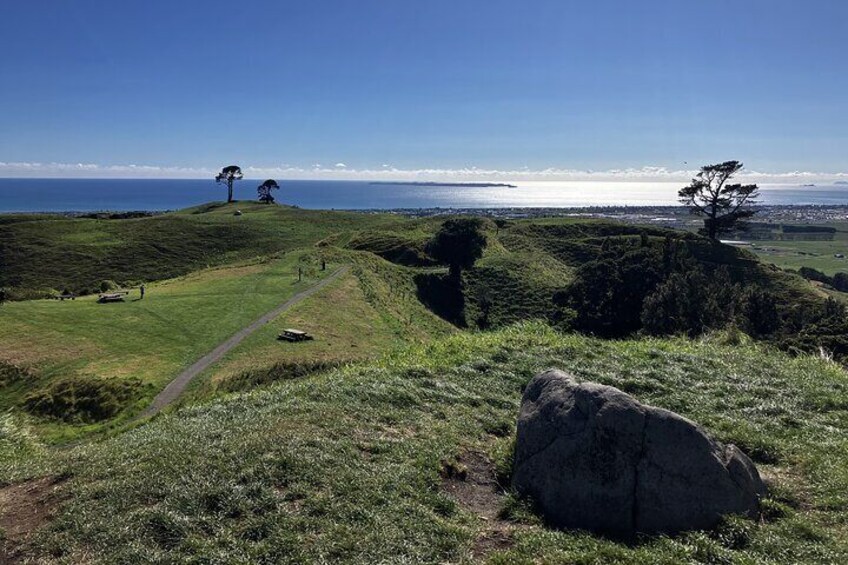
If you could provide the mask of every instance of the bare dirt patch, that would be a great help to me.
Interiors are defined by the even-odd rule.
[[[53,477],[43,477],[0,488],[0,531],[2,535],[0,542],[0,565],[19,562],[23,557],[22,549],[33,533],[48,523],[52,518],[60,502],[57,490],[64,479]]]
[[[486,454],[478,451],[465,451],[453,461],[444,464],[442,472],[442,489],[464,509],[478,515],[483,523],[481,530],[470,551],[470,557],[475,561],[480,561],[492,552],[509,548],[514,544],[513,535],[516,530],[526,527],[503,519],[500,515],[504,496],[503,491],[497,481],[495,465]]]
[[[813,511],[813,496],[810,485],[801,472],[795,469],[783,467],[761,465],[758,469],[761,477],[773,497],[777,491],[779,499],[779,493],[791,493],[791,498],[782,501],[803,511]]]

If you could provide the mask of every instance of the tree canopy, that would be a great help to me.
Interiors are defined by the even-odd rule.
[[[217,183],[226,184],[228,188],[228,198],[227,202],[229,203],[234,201],[233,194],[233,185],[234,181],[243,179],[243,173],[239,166],[235,165],[231,165],[222,168],[222,170],[216,175],[215,179]]]
[[[483,231],[483,221],[479,218],[456,218],[445,221],[428,246],[428,251],[437,261],[449,265],[451,278],[459,279],[462,270],[471,268],[482,255],[487,243],[486,237]]]
[[[732,185],[729,180],[744,167],[740,161],[727,161],[719,164],[703,166],[689,185],[681,189],[678,194],[680,202],[691,209],[692,214],[704,216],[704,233],[711,239],[715,240],[720,233],[725,233],[739,228],[745,219],[750,217],[756,212],[746,207],[755,203],[758,196],[758,186],[754,184],[743,185],[738,183]]]
[[[272,179],[267,179],[257,187],[258,200],[266,204],[270,204],[276,202],[272,193],[273,190],[278,190],[279,186],[276,180]]]

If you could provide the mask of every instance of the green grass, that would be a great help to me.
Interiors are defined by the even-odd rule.
[[[841,239],[830,241],[756,241],[751,249],[764,262],[774,264],[781,268],[798,270],[802,267],[813,268],[832,276],[837,272],[848,272],[848,259],[834,257],[838,253],[848,257],[848,241]]]
[[[474,543],[492,526],[453,501],[440,490],[442,465],[469,447],[487,452],[505,470],[522,388],[537,371],[553,366],[569,370],[579,378],[614,385],[648,403],[674,410],[699,422],[722,441],[734,441],[753,456],[772,486],[762,521],[731,520],[716,532],[646,539],[631,546],[577,532],[547,530],[506,496],[502,503],[517,520],[510,545],[487,555],[495,563],[838,563],[848,558],[848,377],[839,366],[815,358],[792,358],[762,347],[725,345],[719,340],[663,340],[605,341],[555,333],[541,324],[524,324],[499,332],[476,334],[462,333],[359,364],[161,415],[150,423],[101,442],[52,453],[48,471],[71,476],[60,488],[61,510],[28,551],[55,562],[257,562],[434,563],[467,561]]]
[[[23,405],[31,394],[50,390],[51,382],[72,379],[135,379],[141,385],[124,408],[123,417],[128,417],[144,407],[157,392],[181,370],[249,323],[330,272],[319,272],[313,252],[292,252],[284,255],[232,266],[207,269],[176,279],[148,285],[145,300],[139,300],[135,289],[124,303],[98,304],[95,296],[69,301],[44,300],[7,303],[0,310],[0,357],[18,366],[30,367],[28,378],[19,378],[4,386],[0,400],[1,409]],[[66,422],[46,422],[45,429],[60,436],[85,430],[84,422],[73,431],[65,428]],[[297,279],[298,266],[304,266],[306,275],[300,283]]]
[[[485,255],[466,276],[465,293],[466,297],[465,317],[469,327],[477,327],[484,314],[483,309],[488,305],[487,327],[503,327],[520,320],[547,317],[552,311],[552,298],[557,291],[566,288],[573,280],[573,268],[546,253],[533,251],[517,252],[508,250],[502,246],[496,245],[486,251]]]
[[[356,250],[366,250],[394,263],[417,267],[432,266],[436,264],[435,260],[428,256],[426,249],[426,243],[432,234],[421,230],[406,230],[406,233],[375,231],[368,231],[357,233],[346,243],[346,247]]]
[[[353,270],[318,293],[284,313],[249,337],[196,381],[194,398],[203,397],[220,390],[229,391],[247,388],[263,381],[265,375],[300,374],[315,369],[371,358],[404,344],[426,342],[435,337],[454,331],[451,326],[428,311],[414,297],[411,279],[414,272],[362,253],[337,253],[332,259],[353,264]],[[278,341],[276,337],[286,328],[302,329],[314,337],[313,341],[291,343]],[[268,366],[277,366],[278,372],[268,371]]]
[[[78,292],[91,292],[104,280],[114,280],[120,283],[168,279],[206,267],[309,246],[331,235],[366,228],[392,227],[403,220],[397,216],[302,210],[285,206],[268,206],[250,202],[237,202],[232,204],[213,203],[173,213],[143,218],[121,220],[68,218],[57,216],[0,216],[0,287],[11,287],[13,294],[30,293],[35,290],[68,289]],[[243,215],[233,215],[238,208]]]
[[[832,222],[821,226],[835,229],[832,240],[825,240],[803,239],[813,237],[804,233],[784,234],[779,230],[780,224],[774,224],[774,239],[759,239],[751,241],[752,246],[747,248],[757,255],[763,262],[773,264],[780,268],[797,270],[802,267],[813,268],[832,276],[837,272],[848,272],[848,264],[845,259],[840,259],[834,256],[838,254],[848,255],[848,222]],[[740,235],[739,239],[745,239],[744,235]]]

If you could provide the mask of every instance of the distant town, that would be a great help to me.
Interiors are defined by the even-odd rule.
[[[576,217],[613,219],[633,224],[650,224],[681,229],[690,229],[694,226],[702,224],[702,219],[688,213],[686,208],[679,206],[648,206],[644,207],[622,206],[606,207],[554,208],[434,208],[382,210],[378,209],[356,210],[349,211],[365,213],[393,213],[409,217],[425,217],[449,215],[478,215],[496,218],[513,219],[551,217]],[[848,220],[848,205],[783,205],[767,206],[757,206],[756,221],[764,223],[790,223],[823,224]]]

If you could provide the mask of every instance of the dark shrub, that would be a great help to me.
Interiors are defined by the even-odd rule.
[[[831,285],[837,290],[843,292],[848,292],[848,273],[842,272],[837,272],[832,279]]]
[[[781,322],[777,307],[777,297],[763,289],[752,287],[744,291],[740,298],[740,314],[739,318],[740,324],[744,331],[753,337],[758,338],[774,334],[781,328]]]
[[[112,417],[121,411],[132,400],[137,396],[142,384],[140,380],[135,378],[109,378],[85,377],[68,377],[57,380],[38,390],[34,391],[24,398],[24,408],[31,413],[39,416],[56,419],[72,423],[91,423],[101,421]]]
[[[99,290],[104,293],[119,289],[119,285],[115,281],[111,280],[104,280],[100,282]]]
[[[833,280],[829,276],[824,273],[813,268],[807,267],[801,267],[798,271],[799,274],[806,279],[809,280],[820,282],[830,285],[832,285]]]
[[[456,218],[445,221],[428,245],[428,251],[430,255],[440,262],[449,266],[451,278],[459,282],[461,270],[470,269],[482,255],[488,241],[483,231],[484,223],[480,218]]]
[[[844,305],[831,298],[824,302],[818,310],[812,314],[812,319],[795,332],[785,334],[779,344],[782,348],[796,351],[816,353],[823,351],[836,359],[844,362],[848,357],[848,318]]]
[[[724,269],[717,269],[711,278],[706,275],[703,268],[693,265],[686,273],[673,273],[650,295],[645,299],[641,315],[643,326],[647,332],[658,335],[685,334],[691,336],[696,336],[708,330],[724,327],[732,317],[735,289]]]

